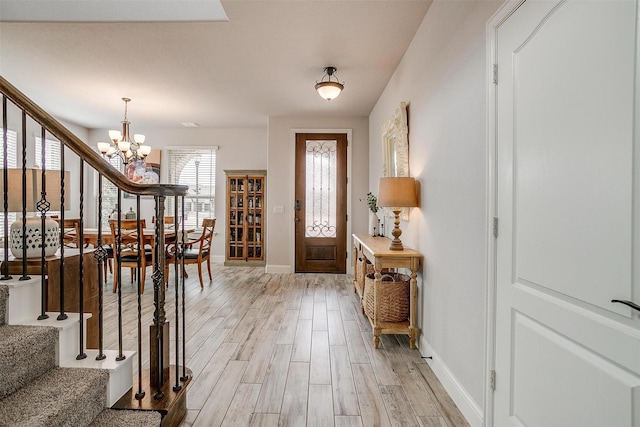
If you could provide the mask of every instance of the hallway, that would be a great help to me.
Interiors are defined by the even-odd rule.
[[[208,284],[205,270],[205,288],[200,290],[196,266],[187,266],[186,365],[193,371],[194,378],[188,390],[187,404],[188,412],[181,426],[392,426],[455,427],[468,425],[417,350],[409,350],[407,336],[382,335],[380,349],[373,350],[370,324],[362,313],[349,275],[315,274],[263,274],[264,268],[230,267],[213,264],[213,281]],[[136,349],[136,294],[125,273],[123,295],[124,349]],[[105,286],[106,325],[114,325],[106,331],[105,348],[117,348],[116,323],[116,295],[111,292],[108,282]],[[148,277],[143,298],[143,342],[148,339],[148,330],[153,309],[153,285]],[[172,283],[167,290],[166,311],[173,335],[175,311],[175,291]],[[149,358],[143,353],[143,364]]]

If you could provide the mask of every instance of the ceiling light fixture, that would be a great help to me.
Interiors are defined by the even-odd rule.
[[[315,88],[320,96],[325,99],[329,101],[339,96],[344,87],[343,83],[340,83],[336,75],[335,77],[335,81],[331,80],[337,70],[335,67],[330,66],[324,68],[324,74],[320,81],[315,83]],[[327,79],[325,82],[325,76]]]
[[[151,147],[148,145],[143,145],[145,140],[145,136],[141,134],[134,134],[132,142],[130,135],[130,123],[127,118],[127,106],[131,99],[129,98],[121,98],[125,103],[125,111],[124,118],[122,122],[122,131],[114,130],[109,130],[109,137],[113,143],[113,145],[107,142],[98,142],[97,145],[99,151],[105,156],[110,158],[116,155],[120,155],[125,165],[134,160],[143,160],[151,153]]]

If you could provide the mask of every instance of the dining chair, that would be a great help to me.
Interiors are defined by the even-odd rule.
[[[175,217],[173,216],[165,216],[164,218],[164,222],[165,226],[168,225],[174,225],[175,223]],[[155,216],[152,216],[152,223],[155,223]]]
[[[144,219],[141,219],[139,229],[137,220],[129,219],[131,220],[121,220],[121,226],[120,231],[122,240],[121,244],[120,261],[122,267],[129,267],[131,270],[131,281],[133,281],[138,264],[138,258],[140,261],[140,293],[144,293],[144,287],[146,276],[146,266],[153,266],[153,248],[145,245],[144,230],[146,223]],[[110,227],[113,241],[114,261],[114,269],[113,292],[116,293],[119,280],[120,271],[117,267],[118,257],[117,253],[118,231],[118,224],[117,220],[109,220]]]
[[[216,220],[215,218],[204,218],[202,224],[202,233],[197,239],[185,241],[184,264],[197,264],[200,284],[203,289],[202,263],[206,261],[208,273],[210,281],[212,280],[211,268],[210,266],[211,246]],[[165,253],[165,280],[168,285],[169,269],[169,265],[176,263],[175,250],[175,243],[167,246]]]
[[[78,218],[66,219],[63,221],[58,217],[53,218],[58,224],[62,233],[62,239],[61,243],[66,247],[73,248],[79,248],[78,238],[79,234],[80,219]]]

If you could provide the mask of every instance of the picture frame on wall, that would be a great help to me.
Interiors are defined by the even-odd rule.
[[[145,159],[137,160],[132,161],[125,166],[125,175],[134,182],[142,184],[160,184],[160,173],[161,169],[159,152],[156,156],[149,156]],[[134,198],[134,195],[128,193],[124,193],[124,198]],[[142,195],[141,199],[152,199],[154,196]]]

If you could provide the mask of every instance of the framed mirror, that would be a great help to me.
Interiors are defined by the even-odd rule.
[[[391,118],[384,123],[382,127],[383,172],[383,177],[409,177],[409,155],[408,132],[407,107],[405,102],[401,102]],[[383,208],[384,217],[394,218],[394,214],[390,208]],[[402,220],[408,220],[409,208],[402,208]]]
[[[407,109],[405,102],[401,102],[392,117],[385,122],[382,127],[383,172],[383,177],[409,177],[409,157],[408,134]]]

